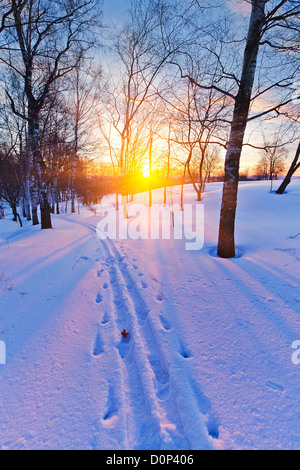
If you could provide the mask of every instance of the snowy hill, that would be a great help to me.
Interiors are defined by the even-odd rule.
[[[0,365],[0,449],[300,449],[300,416],[299,380],[300,368],[292,362],[292,343],[300,338],[300,234],[299,208],[300,182],[297,178],[289,187],[287,195],[279,196],[269,192],[269,182],[253,182],[240,184],[237,224],[238,257],[229,261],[215,257],[222,186],[218,183],[209,184],[203,201],[205,212],[205,245],[201,251],[185,251],[185,240],[99,240],[95,233],[100,218],[83,208],[80,215],[54,216],[54,230],[45,231],[27,225],[22,229],[8,219],[0,220],[0,340],[5,342],[7,350],[7,365]],[[196,204],[192,187],[185,190],[185,201]],[[159,190],[153,193],[154,202],[162,202],[163,193]],[[172,195],[175,202],[179,201],[180,188],[174,188]],[[146,202],[146,194],[142,194],[135,201]],[[121,333],[124,329],[130,334],[126,339]]]

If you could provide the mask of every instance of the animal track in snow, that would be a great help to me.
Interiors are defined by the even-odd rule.
[[[95,341],[93,355],[96,357],[103,353],[104,351],[103,342],[100,333],[99,329],[98,331],[97,336]]]
[[[160,318],[159,316],[162,325],[164,329],[164,330],[168,331],[172,328],[171,327],[167,319],[162,315],[160,315]]]
[[[111,384],[109,388],[109,389],[107,405],[107,410],[103,418],[104,421],[110,420],[112,418],[117,415],[118,411],[116,396],[115,392]]]
[[[182,342],[180,345],[179,353],[183,358],[187,359],[192,357],[192,354],[187,350],[183,344]]]
[[[156,295],[156,299],[160,302],[161,302],[165,299],[164,298],[163,294],[160,293]]]
[[[217,439],[219,438],[219,433],[220,435],[219,429],[219,425],[218,421],[215,417],[211,416],[210,416],[206,424],[208,431],[209,434],[212,438]]]
[[[110,322],[110,319],[108,314],[106,310],[103,318],[103,319],[101,323],[103,324],[101,325],[104,325]]]

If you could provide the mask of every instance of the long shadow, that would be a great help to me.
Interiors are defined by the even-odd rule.
[[[51,258],[57,257],[59,255],[70,248],[69,252],[69,254],[72,250],[70,249],[75,249],[77,245],[78,247],[81,246],[83,241],[87,239],[90,239],[90,235],[86,235],[82,237],[66,245],[65,245],[61,248],[54,251],[50,254],[48,254],[42,257],[18,271],[16,273],[14,276],[14,280],[26,273],[30,270],[34,268],[39,269],[39,268],[42,264],[51,260]],[[9,250],[13,250],[13,245],[11,245]],[[1,249],[0,251],[0,260],[1,258]],[[41,241],[40,239],[39,242]]]
[[[207,430],[207,434],[217,440],[219,436],[219,420],[215,415],[210,400],[204,393],[199,382],[193,376],[193,363],[188,361],[193,358],[186,345],[186,339],[181,322],[181,318],[184,313],[181,307],[184,303],[184,299],[181,297],[182,304],[178,303],[172,285],[172,280],[167,269],[164,268],[168,266],[168,258],[165,250],[162,249],[162,245],[160,241],[154,242],[153,249],[154,250],[153,257],[157,256],[157,258],[161,263],[163,283],[162,290],[163,288],[164,299],[161,308],[167,315],[168,326],[170,330],[168,334],[172,336],[173,350],[177,350],[178,354],[174,356],[173,361],[172,370],[175,367],[180,376],[176,377],[173,373],[170,378],[178,390],[178,384],[183,383],[186,395],[190,397],[194,402],[194,414],[193,419],[197,418],[197,409],[202,416],[201,420],[203,425]],[[213,446],[207,437],[204,446],[209,449]],[[188,436],[193,439],[193,433],[188,429]],[[182,397],[178,396],[180,408],[180,401]],[[206,439],[203,435],[201,439]],[[191,401],[190,406],[193,406]],[[205,418],[208,421],[204,422]],[[179,372],[181,370],[181,377]]]
[[[40,290],[36,287],[34,295],[18,296],[12,304],[18,311],[13,313],[15,324],[10,326],[8,321],[5,322],[7,326],[4,341],[14,346],[8,349],[8,367],[1,369],[4,375],[14,357],[18,357],[19,351],[23,348],[25,344],[30,342],[33,336],[37,336],[41,327],[53,317],[57,315],[59,305],[64,302],[68,294],[61,275],[58,276],[55,285],[47,283],[48,272],[64,273],[72,250],[50,263],[49,256],[45,257],[49,262],[45,267],[45,271],[40,273],[40,279],[45,279]],[[75,270],[70,269],[68,276],[67,289],[72,290],[76,290],[77,284],[91,268],[91,263],[82,264]],[[53,300],[53,309],[50,313],[48,308],[42,308],[46,305],[47,297],[50,293],[55,295],[55,300]],[[90,241],[81,242],[88,237],[83,237],[79,243],[74,242],[68,245],[69,248],[75,245],[84,248],[89,246]],[[26,279],[26,284],[33,286],[36,278],[36,272]],[[55,255],[60,252],[65,251],[66,247],[55,251]],[[43,261],[38,261],[32,265],[37,266]],[[80,268],[80,275],[77,273]],[[27,268],[23,268],[25,273]]]

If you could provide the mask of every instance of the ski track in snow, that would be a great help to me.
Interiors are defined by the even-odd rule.
[[[299,369],[291,361],[293,341],[299,338],[299,239],[291,239],[291,235],[299,232],[298,221],[294,216],[299,188],[282,199],[268,193],[267,185],[242,185],[238,224],[241,259],[219,260],[214,252],[221,195],[210,190],[206,196],[206,244],[202,253],[187,253],[180,241],[170,243],[164,240],[131,243],[124,241],[99,240],[96,235],[97,218],[85,211],[80,216],[55,216],[55,230],[42,232],[29,226],[23,231],[15,229],[10,220],[3,220],[0,242],[1,270],[13,287],[11,292],[1,286],[1,339],[7,343],[7,366],[0,369],[1,396],[0,449],[104,449],[108,450],[147,449],[276,449],[299,448]],[[120,334],[124,329],[131,334],[126,339]],[[273,217],[264,217],[267,209]]]
[[[119,252],[112,240],[98,240],[104,255],[100,261],[102,269],[98,269],[96,275],[100,279],[106,272],[109,282],[101,285],[106,291],[110,288],[111,330],[104,341],[99,325],[95,340],[93,355],[99,357],[114,344],[119,356],[119,383],[109,383],[107,403],[102,419],[107,429],[118,425],[118,414],[123,422],[123,436],[119,436],[120,441],[125,449],[162,450],[185,450],[201,448],[213,448],[219,434],[217,421],[210,413],[210,406],[206,397],[202,396],[189,374],[189,367],[180,360],[188,360],[191,356],[180,339],[179,358],[170,357],[167,364],[149,316],[150,310],[145,301],[126,261],[126,256]],[[161,324],[165,331],[175,331],[165,318],[161,316]],[[96,227],[90,224],[75,222],[83,226],[95,235]],[[99,305],[103,300],[102,293],[98,292],[95,300]],[[120,335],[124,328],[131,334],[125,339]],[[163,294],[158,294],[155,299],[160,302],[164,300]],[[146,281],[142,280],[142,289],[148,288]],[[106,312],[102,324],[109,323]],[[133,270],[137,271],[137,266],[133,265]],[[141,278],[142,273],[136,275]]]

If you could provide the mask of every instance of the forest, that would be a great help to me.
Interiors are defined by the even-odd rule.
[[[0,450],[101,450],[99,464],[202,466],[200,450],[299,450],[300,281],[299,274],[300,246],[299,208],[300,194],[300,0],[0,0]]]
[[[299,5],[297,1],[269,2],[264,0],[253,2],[246,43],[244,42],[245,20],[238,24],[229,8],[214,6],[205,1],[132,1],[126,25],[114,26],[103,16],[101,1],[33,1],[2,1],[0,38],[1,96],[0,124],[2,131],[0,154],[1,176],[1,199],[11,206],[16,221],[29,220],[45,229],[51,228],[51,213],[59,213],[61,202],[74,213],[76,199],[88,204],[99,202],[106,193],[115,193],[117,209],[119,205],[119,195],[128,200],[143,189],[150,191],[155,188],[191,183],[200,202],[207,183],[219,180],[224,181],[222,209],[220,216],[219,256],[234,257],[234,234],[238,181],[251,178],[274,180],[288,172],[292,149],[297,144],[299,119],[298,77],[299,69]],[[259,161],[241,170],[240,161],[244,147],[260,153]],[[299,166],[297,158],[291,173],[298,171]],[[246,132],[255,124],[256,131]]]

